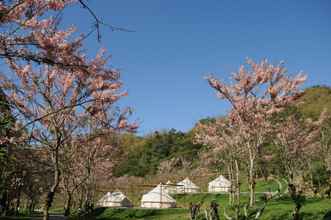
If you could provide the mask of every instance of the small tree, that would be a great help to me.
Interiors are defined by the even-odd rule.
[[[7,97],[3,91],[0,86],[0,206],[3,208],[0,210],[0,214],[6,215],[6,214],[10,207],[10,203],[20,194],[18,189],[21,189],[20,184],[19,187],[17,183],[18,178],[21,178],[21,174],[22,170],[20,168],[23,162],[15,160],[16,152],[20,146],[13,143],[12,142],[13,139],[19,139],[23,138],[23,132],[15,132],[15,118],[11,110]]]
[[[238,127],[229,120],[225,118],[219,118],[207,123],[199,123],[196,128],[195,135],[195,140],[198,142],[213,148],[212,151],[214,154],[218,154],[222,155],[224,165],[227,169],[231,183],[230,196],[230,204],[236,206],[236,212],[237,220],[240,213],[240,164],[240,160],[243,156],[242,154],[243,152],[241,140],[242,140],[238,134]]]
[[[232,75],[232,81],[228,84],[221,82],[211,75],[207,78],[211,87],[215,89],[219,98],[227,100],[230,103],[231,107],[228,117],[232,124],[236,125],[237,133],[241,140],[248,162],[248,174],[250,193],[250,206],[253,206],[255,202],[255,190],[256,162],[259,150],[263,145],[272,128],[269,119],[273,113],[279,111],[283,108],[297,99],[300,93],[298,87],[305,81],[306,77],[300,74],[292,78],[286,75],[286,70],[282,64],[275,66],[270,64],[265,60],[258,63],[248,59],[247,63],[250,69],[245,68],[245,66],[241,66],[238,72]]]
[[[321,131],[320,134],[321,143],[320,148],[321,146],[320,153],[320,157],[322,160],[327,173],[329,177],[328,182],[329,187],[328,191],[330,196],[331,186],[331,120],[329,117],[322,125]]]
[[[304,203],[304,188],[302,183],[296,181],[297,177],[302,176],[302,173],[307,172],[312,165],[313,158],[316,150],[318,151],[318,142],[323,122],[328,118],[325,111],[321,113],[319,120],[315,121],[307,119],[305,120],[301,117],[294,114],[286,117],[275,123],[276,127],[276,137],[274,140],[275,145],[278,149],[279,159],[279,166],[284,169],[283,172],[288,181],[289,193],[295,205],[293,212],[293,219],[296,220],[301,218],[299,213]]]

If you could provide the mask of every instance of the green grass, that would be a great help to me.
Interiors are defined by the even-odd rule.
[[[186,219],[187,213],[186,209],[177,209],[179,208],[173,209],[136,209],[138,208],[132,209],[112,209],[108,208],[110,209],[99,209],[100,215],[99,215],[94,219],[101,220],[121,220],[125,219],[136,220],[157,220],[155,219],[162,220],[177,220],[182,219]]]
[[[268,181],[262,180],[258,180],[256,183],[256,192],[264,192],[273,191],[277,191],[278,187],[279,187],[277,182],[274,180],[266,180]],[[249,191],[249,186],[247,182],[248,181],[244,181],[241,186],[241,191]],[[281,181],[283,187],[286,187],[286,183],[285,185],[284,181]]]
[[[63,214],[64,212],[64,207],[62,206],[54,206],[56,207],[52,207],[49,211],[50,214]]]
[[[189,211],[188,211],[189,203],[202,203],[202,211],[208,207],[211,201],[215,201],[220,204],[220,209],[221,219],[225,219],[223,215],[225,206],[228,208],[228,195],[222,194],[215,194],[200,193],[196,194],[183,194],[174,196],[177,202],[178,208],[172,209],[146,209],[138,208],[126,209],[100,208],[95,211],[95,216],[86,218],[84,219],[95,220],[188,220]],[[275,199],[269,202],[260,220],[291,220],[292,216],[293,204],[290,198],[284,197],[279,199]],[[331,211],[331,200],[318,198],[307,198],[305,204],[301,210],[302,215],[304,220],[322,220],[324,215],[329,211]],[[22,217],[18,218],[0,218],[0,220],[28,220],[34,218],[26,218]],[[248,202],[248,195],[242,195],[242,202]],[[227,213],[231,212],[230,209],[227,209]]]
[[[188,220],[188,207],[190,202],[196,203],[201,202],[203,203],[202,210],[208,207],[211,201],[216,200],[220,205],[221,219],[224,219],[223,212],[224,214],[224,207],[228,207],[228,198],[226,195],[214,194],[205,194],[202,193],[198,194],[184,194],[175,196],[179,208],[173,209],[143,209],[139,208],[127,209],[121,209],[103,208],[96,210],[96,218],[89,218],[87,219],[108,220],[125,220],[129,219],[134,220]],[[293,204],[290,198],[285,197],[283,198],[274,200],[269,202],[260,220],[290,220],[293,208]],[[301,211],[304,220],[322,220],[324,215],[329,211],[331,211],[331,200],[315,198],[308,198]],[[243,196],[243,201],[247,201],[247,196]]]
[[[273,201],[268,204],[264,213],[261,219],[264,220],[282,220],[291,219],[291,216],[293,208],[293,204],[289,198],[286,198],[282,199]],[[331,211],[331,200],[325,199],[312,198],[308,198],[306,201],[305,205],[302,207],[301,212],[304,220],[314,220],[323,219],[323,217],[327,212]]]
[[[32,220],[32,218],[30,217],[0,217],[0,220]]]
[[[36,212],[31,215],[33,216],[29,216],[27,212],[25,210],[21,210],[21,211],[19,215],[20,216],[0,216],[0,220],[25,220],[36,219],[37,217],[41,217],[40,213],[36,213]]]
[[[215,201],[223,205],[223,204],[227,204],[228,200],[228,195],[224,194],[216,194],[202,193],[198,193],[196,194],[179,194],[174,196],[175,200],[176,198],[177,205],[178,207],[187,208],[189,207],[190,202],[195,203],[201,203],[203,207],[207,207],[210,203],[211,201]]]

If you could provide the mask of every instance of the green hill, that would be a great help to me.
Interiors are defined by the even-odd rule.
[[[202,145],[196,144],[193,143],[193,136],[192,132],[184,133],[171,128],[170,130],[157,132],[146,136],[142,138],[138,138],[134,141],[127,141],[128,137],[132,139],[132,136],[122,137],[122,150],[124,157],[114,170],[114,176],[121,176],[125,175],[136,176],[140,176],[153,175],[157,174],[160,169],[168,169],[167,172],[170,172],[174,168],[180,169],[186,166],[194,167],[196,165],[193,158],[198,158],[198,152],[202,149]],[[168,161],[163,167],[161,163],[166,161]]]
[[[331,113],[331,88],[326,86],[313,86],[315,87],[308,88],[305,90],[303,95],[299,100],[298,109],[302,112],[304,116],[308,118],[317,119],[322,111],[325,109],[330,113]]]
[[[123,155],[120,161],[114,169],[114,173],[117,177],[126,175],[131,176],[138,176],[143,177],[147,175],[151,176],[161,172],[172,172],[174,169],[179,170],[185,168],[193,169],[199,167],[199,155],[204,149],[203,145],[195,144],[193,139],[194,135],[194,127],[192,130],[186,133],[173,129],[156,132],[145,136],[146,137],[137,137],[133,135],[126,135],[122,137],[122,141],[121,150]],[[331,114],[331,88],[326,86],[314,86],[304,90],[303,94],[298,100],[296,109],[302,114],[304,118],[311,118],[315,121],[325,108]],[[214,118],[206,118],[199,121],[202,123],[213,123]]]

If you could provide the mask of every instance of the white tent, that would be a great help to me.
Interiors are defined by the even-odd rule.
[[[97,205],[101,207],[132,207],[132,203],[130,201],[122,192],[118,191],[111,193],[110,192],[106,193],[98,202]]]
[[[176,200],[171,197],[167,192],[164,185],[160,184],[158,186],[153,189],[149,192],[143,195],[141,201],[141,207],[146,208],[174,208],[176,205]]]
[[[223,176],[221,174],[220,176],[213,180],[214,181],[209,182],[208,187],[208,191],[211,192],[229,192],[231,188],[231,182]]]
[[[188,179],[190,178],[186,178],[180,182],[179,182],[176,184],[181,186],[177,186],[177,190],[176,188],[177,193],[195,193],[199,192],[199,187],[192,182],[192,181]]]
[[[167,181],[165,185],[166,192],[170,194],[175,194],[177,192],[175,184],[174,185],[171,181]]]

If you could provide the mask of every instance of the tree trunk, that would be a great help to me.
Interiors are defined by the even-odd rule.
[[[235,160],[235,169],[236,175],[235,192],[236,208],[236,219],[239,219],[240,211],[240,184],[239,175],[240,177],[239,168],[238,162],[239,161]]]
[[[2,213],[0,213],[1,214],[4,216],[7,214],[8,208],[8,191],[5,189],[2,194],[0,200],[0,204],[3,208]]]
[[[233,204],[233,178],[232,171],[230,165],[227,166],[230,182],[231,180],[231,184],[229,196],[229,205],[232,206]]]
[[[28,201],[28,208],[27,206],[29,214],[31,216],[34,210],[34,203],[33,199],[30,199],[29,203]]]
[[[47,195],[44,205],[43,214],[43,220],[48,220],[49,218],[49,210],[52,204],[54,198],[54,194],[55,194],[53,190],[50,190]]]
[[[15,215],[19,216],[17,215],[19,215],[19,210],[21,198],[21,187],[19,187],[17,197],[15,209]]]
[[[68,197],[65,204],[64,211],[64,216],[69,216],[70,214],[72,202],[72,194],[68,192],[67,195]]]
[[[292,199],[295,205],[293,212],[293,220],[301,220],[300,211],[300,210],[302,207],[302,200],[301,196],[302,196],[300,192],[297,192],[297,188],[293,183],[289,183],[288,188],[289,186],[289,192]]]
[[[296,206],[294,210],[293,216],[293,220],[301,220],[300,215],[300,209],[301,207]]]
[[[249,206],[251,207],[255,205],[255,187],[256,183],[255,181],[254,164],[254,159],[252,158],[250,158],[249,173],[249,183],[250,197]]]
[[[80,194],[78,200],[78,206],[81,210],[83,208],[84,194],[84,189],[82,186],[81,189],[79,193]]]
[[[55,152],[55,154],[53,158],[54,168],[54,182],[47,195],[46,199],[44,203],[43,216],[43,220],[48,220],[49,218],[49,210],[52,205],[54,198],[54,196],[60,181],[60,174],[58,158],[58,152]]]

